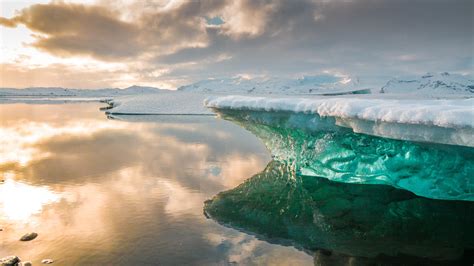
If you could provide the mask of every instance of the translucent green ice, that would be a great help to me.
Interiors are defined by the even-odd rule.
[[[222,109],[217,111],[223,118],[236,122],[253,133],[263,141],[276,160],[292,166],[296,173],[301,175],[323,177],[333,181],[348,183],[375,184],[384,184],[408,190],[420,196],[436,199],[463,200],[474,201],[474,148],[470,147],[431,143],[387,138],[355,133],[352,129],[340,126],[334,118],[323,118],[313,114],[282,112],[239,111]],[[445,131],[436,132],[434,127],[432,137],[447,135]],[[404,129],[400,126],[399,131]]]
[[[474,203],[469,201],[441,200],[429,199],[417,196],[410,192],[384,185],[372,185],[341,183],[318,177],[305,175],[296,175],[292,167],[273,160],[263,172],[252,177],[234,189],[220,193],[211,200],[206,201],[204,209],[206,215],[220,223],[255,235],[260,239],[273,243],[291,245],[315,255],[315,265],[358,265],[362,262],[372,265],[439,265],[460,265],[472,259],[474,244]]]

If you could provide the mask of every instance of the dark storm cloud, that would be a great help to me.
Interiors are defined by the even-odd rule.
[[[163,3],[148,2],[145,9],[141,1],[128,7],[133,19],[124,20],[119,8],[109,9],[102,5],[88,6],[56,3],[45,5],[34,5],[22,11],[12,19],[1,18],[0,23],[5,26],[14,26],[20,23],[41,34],[34,46],[56,54],[85,54],[104,59],[135,59],[139,57],[147,65],[146,69],[169,69],[165,78],[173,78],[191,81],[210,77],[231,76],[241,73],[250,73],[288,76],[323,72],[344,74],[383,79],[397,75],[424,73],[430,71],[449,71],[473,74],[473,33],[474,2],[470,0],[397,1],[385,0],[321,1],[308,0],[286,1],[282,0],[270,1],[184,1],[167,6]],[[217,17],[224,23],[220,25],[206,25],[206,19]]]

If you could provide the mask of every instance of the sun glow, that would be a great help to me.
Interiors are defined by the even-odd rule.
[[[34,186],[24,183],[18,182],[8,177],[0,187],[0,220],[6,218],[7,220],[20,221],[26,222],[32,215],[40,213],[44,206],[59,201],[61,196],[55,193],[47,187],[42,187]]]

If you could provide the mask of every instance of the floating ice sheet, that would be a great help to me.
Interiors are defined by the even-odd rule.
[[[346,127],[350,120],[342,121],[333,117],[322,117],[317,114],[276,111],[270,112],[261,111],[220,109],[219,114],[224,118],[238,123],[259,137],[270,151],[275,159],[292,165],[297,173],[309,176],[323,177],[335,181],[347,183],[376,184],[384,184],[410,191],[420,196],[437,199],[464,200],[474,201],[474,181],[472,177],[474,170],[474,148],[464,146],[439,144],[432,141],[421,142],[395,139],[374,136],[354,132],[353,127]],[[417,124],[396,129],[397,134],[408,135],[402,131],[410,131],[413,126],[422,128],[413,133],[425,132],[429,136],[419,136],[429,138],[443,138],[447,140],[454,129],[438,127],[430,133],[429,126]],[[369,128],[371,122],[352,120],[356,123],[369,123],[365,126]],[[394,132],[389,125],[388,130]]]
[[[203,105],[204,98],[209,97],[209,95],[197,93],[177,92],[164,92],[158,94],[138,95],[134,96],[118,97],[108,103],[111,104],[111,108],[105,113],[118,115],[119,114],[147,115],[150,114],[173,115],[213,115],[213,113]]]
[[[432,142],[474,147],[474,98],[458,99],[445,99],[441,100],[431,99],[420,99],[412,100],[400,99],[331,97],[295,98],[289,97],[279,98],[234,96],[227,96],[223,97],[211,97],[206,100],[206,106],[218,109],[247,110],[273,112],[283,112],[311,114],[316,118],[323,117],[331,117],[335,119],[337,125],[350,128],[355,132],[397,139]],[[312,123],[310,115],[306,120],[291,126],[296,127],[308,127],[307,123]],[[313,122],[312,126],[318,127],[320,125]]]

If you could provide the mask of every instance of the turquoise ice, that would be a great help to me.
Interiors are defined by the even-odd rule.
[[[291,165],[298,174],[308,176],[323,177],[333,181],[349,183],[374,184],[384,184],[410,191],[420,196],[436,199],[461,200],[474,201],[474,148],[463,146],[395,139],[356,133],[350,128],[339,126],[333,117],[321,117],[316,114],[311,114],[277,111],[273,112],[242,110],[218,109],[219,114],[224,118],[236,122],[253,133],[262,140],[270,151],[275,160]],[[444,138],[449,132],[433,128],[432,138]]]

